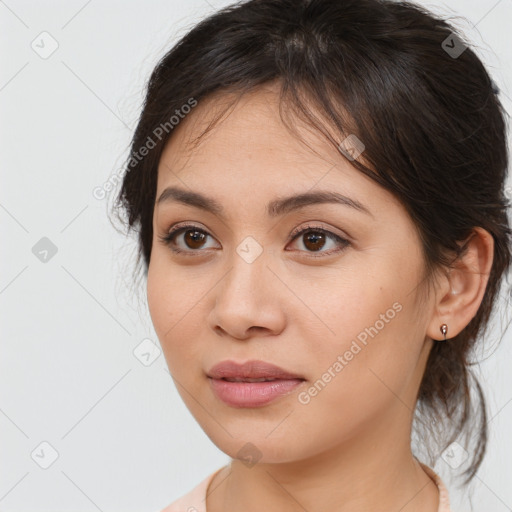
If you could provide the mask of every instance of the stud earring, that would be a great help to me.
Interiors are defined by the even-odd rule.
[[[444,337],[444,339],[440,341],[447,341],[446,335],[448,330],[448,328],[447,324],[443,324],[440,326],[440,330]]]

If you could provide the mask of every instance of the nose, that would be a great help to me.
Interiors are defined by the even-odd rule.
[[[246,339],[252,336],[269,336],[278,334],[285,328],[286,318],[283,305],[285,300],[285,288],[269,267],[270,262],[264,250],[254,261],[235,252],[230,261],[231,267],[213,290],[215,297],[214,305],[209,316],[210,327],[220,335],[240,339]]]

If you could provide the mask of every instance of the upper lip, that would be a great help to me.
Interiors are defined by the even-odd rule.
[[[263,361],[257,360],[253,360],[242,363],[237,363],[234,361],[226,360],[214,365],[207,373],[208,376],[215,379],[230,378],[242,378],[254,379],[263,378],[286,379],[298,379],[305,380],[303,377],[285,370],[273,364]]]

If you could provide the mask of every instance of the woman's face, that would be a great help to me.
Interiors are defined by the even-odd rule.
[[[312,456],[363,439],[368,448],[374,439],[396,436],[408,444],[409,423],[431,343],[426,334],[434,303],[420,300],[424,267],[419,239],[411,219],[398,201],[388,192],[356,170],[332,146],[311,131],[300,130],[304,138],[322,157],[312,151],[287,130],[279,118],[277,90],[267,87],[244,97],[225,120],[216,125],[195,149],[188,142],[207,126],[217,100],[202,101],[176,128],[160,160],[153,224],[154,236],[147,281],[148,301],[152,320],[177,388],[187,407],[212,441],[232,458],[251,457],[264,462],[292,461]],[[271,363],[305,379],[267,403],[226,403],[215,393],[208,373],[215,364],[227,360],[243,363],[252,359]],[[203,196],[220,208],[212,211],[177,199],[175,194],[158,203],[161,193],[169,187]],[[291,196],[323,192],[349,198],[336,202],[290,201],[280,208],[268,206]],[[161,239],[174,227],[193,226],[177,233],[167,245]],[[243,391],[251,384],[223,384]]]

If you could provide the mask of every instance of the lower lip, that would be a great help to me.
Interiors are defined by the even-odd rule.
[[[255,407],[262,406],[281,396],[288,394],[305,381],[298,379],[266,381],[264,382],[232,382],[221,379],[217,379],[209,378],[213,390],[216,396],[228,405],[235,407]]]

